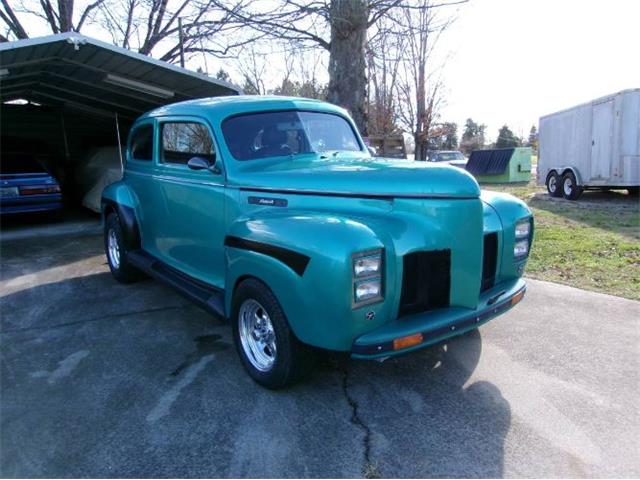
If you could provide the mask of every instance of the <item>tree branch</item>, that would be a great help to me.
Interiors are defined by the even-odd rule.
[[[7,0],[1,0],[2,5],[5,11],[0,10],[0,17],[7,25],[12,33],[19,39],[24,39],[29,38],[24,28],[17,17],[12,9],[9,5]]]

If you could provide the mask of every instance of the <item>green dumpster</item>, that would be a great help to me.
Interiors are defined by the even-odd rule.
[[[466,166],[466,170],[473,175],[479,183],[506,183],[529,182],[531,173],[531,165],[532,149],[529,147],[518,147],[516,148],[510,148],[487,150],[477,150],[472,152]]]

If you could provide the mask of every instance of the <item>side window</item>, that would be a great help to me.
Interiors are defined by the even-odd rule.
[[[189,160],[194,157],[201,157],[213,164],[215,157],[215,151],[212,139],[206,126],[200,123],[182,122],[167,122],[162,124],[162,162],[170,164],[181,164],[186,165]]]
[[[142,125],[134,131],[131,142],[131,157],[136,160],[148,161],[152,160],[153,154],[153,125]]]

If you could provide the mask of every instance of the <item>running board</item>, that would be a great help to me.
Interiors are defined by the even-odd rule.
[[[205,309],[223,318],[226,318],[224,306],[224,290],[220,289],[194,278],[175,269],[154,257],[143,250],[140,249],[131,251],[127,253],[127,259],[136,267],[154,278],[163,282],[173,287],[184,296],[198,304]]]

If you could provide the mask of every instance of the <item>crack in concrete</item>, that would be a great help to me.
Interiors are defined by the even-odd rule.
[[[364,434],[363,442],[364,454],[364,463],[362,469],[362,475],[366,478],[382,478],[381,473],[376,465],[371,460],[371,429],[358,414],[359,405],[357,401],[350,395],[348,387],[348,371],[346,368],[342,370],[343,378],[342,386],[344,395],[351,409],[352,413],[350,418],[350,422],[362,430]]]
[[[183,304],[146,309],[135,311],[126,312],[111,314],[94,318],[68,322],[52,325],[28,327],[6,330],[0,331],[0,335],[15,333],[19,333],[27,331],[40,330],[48,330],[81,324],[95,322],[115,318],[152,313],[170,310],[174,310],[186,307],[192,304],[188,303]]]

